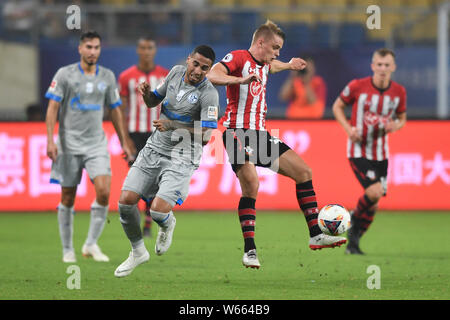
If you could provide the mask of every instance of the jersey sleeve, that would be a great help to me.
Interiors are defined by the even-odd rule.
[[[351,82],[347,84],[340,94],[340,98],[342,99],[345,104],[349,105],[353,104],[353,103],[355,100],[357,92],[358,84],[357,80],[352,80]]]
[[[122,103],[117,85],[116,79],[112,71],[110,71],[109,80],[105,97],[105,101],[106,105],[113,109],[121,105]]]
[[[399,105],[397,106],[396,113],[399,114],[405,112],[406,112],[406,106],[407,98],[406,89],[403,87],[401,87],[401,92]]]
[[[129,90],[127,82],[127,78],[124,72],[122,72],[119,77],[118,86],[120,96],[124,97],[128,97],[129,95]]]
[[[221,64],[225,66],[228,71],[229,75],[233,73],[241,67],[241,65],[240,61],[241,61],[239,53],[235,51],[227,54],[220,62]]]
[[[54,100],[58,102],[61,102],[64,97],[64,93],[66,88],[66,81],[65,76],[64,69],[60,68],[57,72],[53,78],[51,83],[45,95],[46,98]]]
[[[207,128],[217,128],[217,123],[219,111],[219,96],[217,90],[214,88],[209,89],[201,99],[201,109],[200,114],[201,122],[201,126]]]

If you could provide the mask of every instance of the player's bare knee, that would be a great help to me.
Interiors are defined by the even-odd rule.
[[[367,188],[365,194],[366,192],[367,197],[373,202],[378,202],[382,197],[384,193],[383,187],[382,187],[381,183],[376,183]]]
[[[151,208],[152,211],[156,211],[162,213],[167,213],[171,211],[172,210],[172,206],[166,201],[158,197],[154,197],[156,198],[152,201]]]
[[[140,196],[136,193],[130,191],[124,190],[121,193],[119,200],[119,202],[120,204],[131,205],[137,204],[140,198]]]

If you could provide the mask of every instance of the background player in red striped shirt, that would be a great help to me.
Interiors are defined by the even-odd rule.
[[[256,248],[254,240],[255,228],[255,206],[259,184],[256,166],[267,167],[276,172],[291,178],[295,181],[297,198],[299,204],[305,215],[309,229],[310,239],[309,245],[311,249],[339,246],[346,242],[346,238],[323,235],[317,223],[318,209],[312,181],[312,172],[310,167],[288,146],[278,138],[269,134],[266,129],[265,122],[267,107],[265,94],[269,73],[275,73],[285,70],[303,70],[306,66],[306,62],[299,58],[293,58],[287,63],[276,60],[284,43],[285,34],[278,26],[271,21],[267,21],[254,32],[251,47],[247,50],[238,50],[228,53],[221,62],[216,64],[207,77],[214,85],[227,85],[227,108],[221,121],[227,129],[223,134],[223,139],[231,165],[239,180],[242,192],[238,208],[239,217],[244,238],[244,255],[242,261],[245,267],[259,268],[260,264],[256,252]]]
[[[387,184],[386,179],[387,175],[389,150],[388,145],[388,134],[400,129],[406,124],[406,91],[404,87],[390,79],[396,68],[394,51],[385,48],[374,51],[371,67],[373,72],[373,76],[352,80],[344,89],[333,105],[333,112],[337,121],[342,125],[348,135],[347,154],[351,167],[359,181],[365,190],[364,194],[359,198],[356,208],[352,215],[352,225],[348,232],[349,242],[345,253],[351,254],[363,254],[359,247],[359,239],[366,232],[373,220],[377,207],[378,201],[387,193]],[[352,110],[350,124],[347,120],[344,109],[348,105],[352,105]]]
[[[152,91],[162,82],[168,73],[167,69],[155,64],[154,60],[157,50],[156,42],[150,37],[146,36],[138,39],[137,47],[138,63],[123,71],[119,77],[119,85],[120,95],[123,103],[121,107],[126,117],[124,117],[125,127],[129,133],[129,137],[128,142],[135,152],[133,159],[135,159],[140,150],[144,147],[148,138],[154,129],[153,124],[153,120],[159,119],[160,111],[160,105],[154,108],[148,108],[143,100],[142,96],[138,91],[138,85],[143,82],[148,82]],[[150,208],[151,202],[147,202],[145,212],[146,218],[144,223],[143,234],[147,237],[151,236],[151,221]],[[134,160],[127,163],[130,167]]]

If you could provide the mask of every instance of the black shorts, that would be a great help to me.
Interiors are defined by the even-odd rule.
[[[247,161],[261,167],[271,167],[280,156],[291,148],[288,146],[277,137],[272,137],[267,131],[263,131],[248,129],[226,129],[223,134],[223,142],[231,165],[234,172],[243,164]]]
[[[136,148],[136,152],[135,157],[136,158],[139,153],[143,148],[145,146],[148,139],[152,133],[153,132],[130,132],[129,134],[131,139],[134,143]],[[131,167],[134,161],[131,161],[127,164]]]
[[[388,160],[377,161],[373,160],[369,160],[365,158],[349,158],[350,165],[358,180],[365,190],[371,185],[380,181],[384,190],[384,195],[386,195],[387,189],[387,180],[388,164]]]

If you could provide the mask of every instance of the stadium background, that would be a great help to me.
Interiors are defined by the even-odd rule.
[[[345,159],[345,133],[332,119],[331,105],[346,83],[354,78],[370,75],[370,58],[374,49],[385,46],[396,50],[398,67],[393,79],[406,87],[408,95],[408,116],[410,120],[405,129],[391,136],[391,168],[389,180],[389,197],[380,202],[381,209],[450,209],[450,201],[443,196],[450,190],[450,140],[448,115],[439,114],[437,106],[437,12],[443,1],[431,0],[401,0],[379,1],[353,0],[276,0],[181,0],[159,1],[132,0],[64,1],[4,0],[0,5],[0,125],[0,211],[53,210],[59,202],[59,188],[48,183],[50,162],[45,155],[45,123],[29,123],[26,112],[28,105],[35,104],[43,118],[47,104],[44,95],[53,75],[59,67],[79,60],[77,49],[80,30],[70,30],[66,27],[67,7],[73,3],[81,7],[81,29],[96,29],[103,36],[102,51],[99,63],[113,70],[117,78],[120,72],[136,62],[135,43],[139,35],[152,34],[158,43],[156,63],[168,68],[182,62],[195,45],[205,43],[213,46],[219,60],[230,50],[249,47],[252,31],[269,17],[286,31],[287,39],[280,58],[285,61],[293,56],[312,55],[316,61],[317,72],[327,83],[327,105],[324,120],[282,121],[287,105],[278,99],[278,92],[288,72],[271,76],[267,94],[269,127],[280,130],[281,136],[289,141],[313,168],[320,206],[334,201],[352,207],[361,191]],[[235,209],[239,194],[238,185],[228,165],[215,164],[213,155],[204,159],[191,184],[191,193],[182,209]],[[293,187],[288,180],[261,170],[261,186],[257,209],[297,209]],[[104,126],[108,133],[113,161],[113,180],[110,209],[115,210],[119,192],[127,167],[120,157],[120,146],[107,120]],[[91,184],[85,178],[80,186],[76,210],[88,210],[94,196]],[[381,7],[381,29],[369,30],[366,25],[368,6],[373,4]],[[225,88],[219,88],[222,114],[225,108]]]

